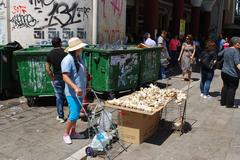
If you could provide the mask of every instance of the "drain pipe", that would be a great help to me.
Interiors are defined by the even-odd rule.
[[[92,44],[95,45],[97,44],[97,24],[98,12],[97,14],[98,10],[98,0],[93,0],[93,16],[92,31]]]

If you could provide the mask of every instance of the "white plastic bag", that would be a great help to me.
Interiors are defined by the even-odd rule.
[[[94,149],[92,150],[103,151],[104,151],[104,149],[110,142],[109,138],[106,132],[102,131],[100,132],[94,136],[94,137],[90,146],[92,146],[90,147]]]
[[[112,114],[109,112],[105,110],[101,112],[100,120],[99,125],[100,130],[106,131],[110,131],[109,130],[112,124]]]

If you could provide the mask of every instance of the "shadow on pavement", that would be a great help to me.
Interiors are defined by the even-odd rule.
[[[156,145],[161,145],[170,137],[172,133],[177,132],[181,135],[190,132],[192,129],[192,125],[190,123],[186,122],[184,122],[182,129],[183,130],[180,130],[176,128],[174,129],[172,121],[165,121],[164,119],[162,120],[161,120],[159,124],[158,129],[150,138],[145,141],[147,143],[153,144]]]
[[[216,91],[208,93],[213,97],[217,97],[221,96],[221,92],[219,91]]]

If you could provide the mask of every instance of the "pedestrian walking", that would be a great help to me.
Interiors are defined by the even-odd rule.
[[[211,98],[211,96],[209,94],[210,87],[212,80],[214,76],[214,67],[217,61],[216,46],[215,42],[212,40],[207,40],[204,51],[202,51],[200,59],[201,69],[201,80],[200,85],[201,97],[206,98]]]
[[[63,80],[65,81],[65,93],[69,108],[69,115],[68,119],[66,123],[66,128],[64,134],[63,139],[66,144],[72,144],[71,139],[76,139],[85,138],[85,135],[77,133],[76,130],[76,123],[78,119],[80,114],[81,106],[80,102],[82,103],[83,98],[86,94],[86,87],[87,83],[86,70],[84,65],[83,60],[80,55],[83,50],[83,47],[87,45],[88,44],[83,43],[79,38],[75,37],[71,38],[68,42],[69,47],[65,50],[69,53],[68,54],[63,60],[61,64]]]
[[[58,37],[56,37],[52,39],[52,45],[54,48],[48,53],[46,57],[45,68],[51,80],[52,86],[53,86],[56,98],[56,103],[57,113],[58,115],[56,119],[57,120],[62,123],[66,122],[65,121],[64,116],[64,88],[65,84],[62,78],[61,63],[61,62],[63,59],[67,54],[65,53],[63,48],[61,48],[62,44],[61,39]],[[51,68],[52,66],[53,70],[52,72]]]
[[[179,55],[177,49],[180,45],[180,41],[178,40],[178,36],[176,35],[170,40],[169,45],[169,55],[171,58],[170,64],[173,68],[174,67],[177,65],[177,59]]]
[[[160,79],[165,79],[166,77],[166,69],[169,64],[169,60],[171,59],[168,52],[167,45],[166,36],[167,38],[167,32],[163,30],[161,33],[161,34],[158,38],[158,47],[162,48],[160,55]]]
[[[191,80],[192,69],[192,65],[194,62],[195,51],[196,49],[195,45],[193,43],[193,39],[192,35],[187,35],[186,37],[186,41],[187,42],[183,43],[180,54],[178,58],[179,63],[180,61],[182,72],[182,76],[184,80]]]
[[[220,51],[224,49],[224,47],[225,39],[224,39],[222,34],[219,34],[217,42],[218,47],[218,51]]]
[[[226,36],[225,41],[223,45],[223,47],[224,49],[229,48],[229,40]]]
[[[227,48],[220,52],[218,54],[219,57],[223,56],[223,69],[222,67],[221,77],[223,81],[223,86],[221,92],[221,104],[222,106],[226,106],[228,108],[236,107],[235,105],[234,107],[234,102],[235,94],[239,84],[240,72],[240,55],[239,51],[240,47],[240,38],[238,37],[233,37],[230,41],[230,46],[232,47]]]

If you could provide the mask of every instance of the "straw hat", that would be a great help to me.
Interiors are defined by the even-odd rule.
[[[75,37],[71,38],[68,42],[68,47],[64,50],[67,52],[69,52],[77,50],[86,46],[87,46],[87,44],[82,42],[78,37]]]

